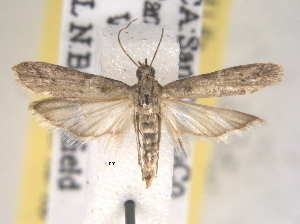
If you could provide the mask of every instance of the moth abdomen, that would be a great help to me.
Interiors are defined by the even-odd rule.
[[[159,115],[158,113],[154,113],[150,114],[139,114],[139,130],[142,136],[142,178],[146,181],[147,189],[151,185],[152,179],[156,177],[157,172],[159,153],[160,130]]]

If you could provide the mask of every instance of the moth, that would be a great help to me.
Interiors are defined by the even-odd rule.
[[[152,181],[157,175],[161,134],[161,126],[164,122],[177,154],[185,154],[189,144],[189,137],[225,139],[231,134],[235,134],[256,124],[263,124],[264,120],[252,115],[232,110],[197,104],[181,100],[186,98],[193,99],[250,94],[257,91],[264,87],[275,85],[281,81],[283,74],[283,68],[279,65],[271,63],[258,63],[238,66],[206,74],[186,78],[175,81],[163,86],[159,84],[155,78],[155,70],[152,65],[163,37],[163,29],[157,48],[150,64],[149,65],[146,58],[144,63],[134,61],[127,53],[121,44],[120,37],[121,32],[129,27],[130,23],[118,32],[118,39],[120,46],[124,52],[137,67],[136,76],[138,80],[137,84],[130,86],[120,81],[101,76],[84,73],[70,68],[42,62],[22,62],[11,69],[16,72],[17,81],[26,89],[36,94],[47,95],[53,97],[30,103],[30,109],[49,126],[63,129],[76,137],[90,140],[105,136],[112,138],[118,138],[124,136],[129,127],[133,124],[135,129],[138,155],[138,162],[141,168],[142,178],[146,183],[146,188],[150,187]]]

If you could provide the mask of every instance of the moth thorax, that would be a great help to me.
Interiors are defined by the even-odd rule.
[[[139,80],[140,79],[143,77],[148,76],[155,77],[155,70],[152,66],[148,65],[146,65],[142,64],[136,71],[136,76]]]

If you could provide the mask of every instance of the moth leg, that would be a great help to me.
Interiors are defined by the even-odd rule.
[[[159,126],[158,131],[159,129],[158,134],[158,147],[160,146],[161,134],[161,114],[159,113],[157,117],[158,117],[158,128]],[[159,159],[159,148],[158,149],[158,155],[157,153],[158,158],[156,159]],[[158,168],[158,162],[157,164],[157,170]],[[161,112],[161,109],[160,110]]]
[[[160,143],[161,137],[161,115],[159,112],[158,117],[158,124],[159,128],[158,137],[158,143]]]
[[[141,151],[140,153],[141,147],[141,145],[139,137],[140,132],[139,127],[139,116],[136,112],[135,114],[134,119],[134,124],[136,136],[137,147],[138,153],[138,162],[139,166],[143,167],[142,166],[141,157]]]

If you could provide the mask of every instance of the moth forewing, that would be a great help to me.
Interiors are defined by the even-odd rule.
[[[98,75],[94,75],[78,71],[70,68],[43,62],[22,62],[11,69],[16,72],[17,81],[26,89],[36,94],[60,97],[73,97],[108,100],[129,99],[131,94],[130,87],[125,83]]]
[[[163,87],[163,91],[166,96],[177,98],[188,98],[192,99],[238,95],[243,95],[255,92],[265,87],[274,85],[280,82],[283,76],[283,68],[281,65],[270,63],[256,63],[254,64],[242,65],[229,68],[210,73],[177,80],[168,84]]]

